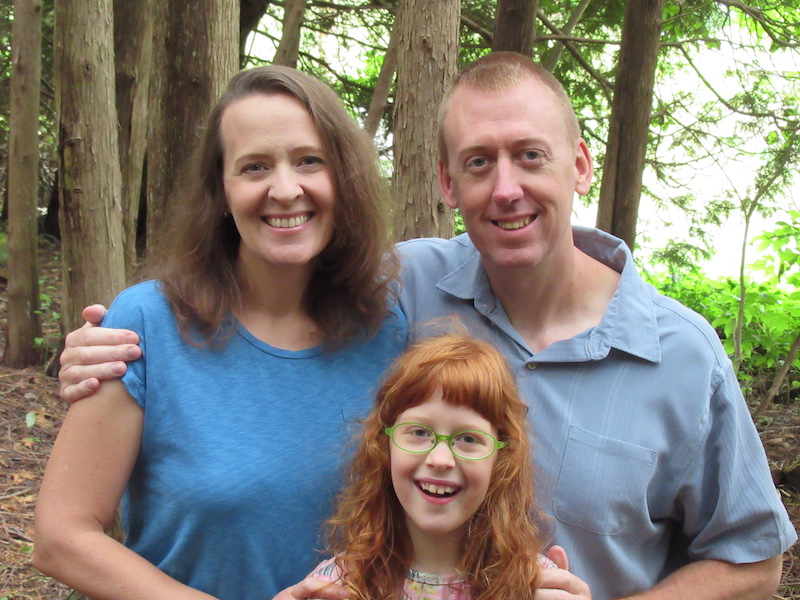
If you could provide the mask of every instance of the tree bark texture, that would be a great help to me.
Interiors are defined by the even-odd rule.
[[[401,0],[396,21],[398,62],[394,112],[393,234],[396,241],[424,236],[449,237],[454,233],[453,217],[442,201],[437,183],[437,155],[436,130],[438,109],[445,92],[454,78],[458,67],[460,0]]]
[[[163,220],[173,197],[185,187],[190,163],[198,143],[205,118],[223,91],[229,80],[238,70],[239,10],[238,0],[200,0],[190,3],[179,0],[156,2],[156,19],[154,29],[154,77],[151,81],[151,113],[153,118],[148,143],[148,161],[147,228],[149,240]]]
[[[114,0],[114,37],[116,84],[116,101],[119,124],[118,140],[122,181],[122,194],[121,199],[123,215],[124,251],[126,279],[130,279],[136,265],[136,238],[144,162],[147,139],[149,85],[152,66],[153,46],[153,0],[140,0],[133,2],[126,0]]]
[[[623,23],[622,40],[610,124],[608,142],[602,180],[597,220],[597,227],[622,238],[633,250],[650,120],[657,57],[660,46],[660,37],[664,0],[638,0],[627,4]]]
[[[9,260],[7,332],[4,365],[20,368],[41,364],[42,352],[36,345],[36,338],[42,336],[41,322],[37,312],[39,305],[37,223],[38,189],[38,140],[42,34],[41,30],[42,0],[15,0],[12,28],[12,75],[10,85],[10,126],[8,183],[9,227],[8,242]]]
[[[285,0],[284,7],[284,14],[282,34],[281,40],[275,54],[273,61],[274,64],[296,67],[298,58],[303,17],[307,4],[307,0]]]
[[[496,11],[495,25],[491,47],[492,51],[510,51],[519,53],[529,57],[532,56],[533,44],[535,37],[535,20],[538,2],[534,0],[498,0]]]
[[[61,224],[64,295],[64,324],[68,331],[81,325],[80,311],[86,304],[100,302],[108,304],[124,285],[124,269],[120,174],[117,135],[117,117],[114,94],[113,20],[113,0],[97,0],[91,3],[56,0],[56,50],[57,96],[59,135]]]

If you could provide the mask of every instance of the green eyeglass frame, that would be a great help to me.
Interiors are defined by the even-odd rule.
[[[429,453],[438,445],[440,441],[445,441],[453,454],[460,459],[474,461],[486,459],[505,446],[504,442],[498,440],[490,434],[479,430],[465,430],[456,432],[450,435],[439,434],[427,426],[419,423],[409,422],[404,423],[400,423],[394,426],[385,428],[384,432],[391,440],[396,447],[406,452],[417,454],[425,454]],[[430,439],[432,443],[430,447],[425,449],[419,450],[410,449],[400,444],[395,438],[394,432],[399,428],[407,425],[412,425],[427,431],[433,435]],[[460,453],[456,448],[456,437],[469,433],[478,434],[489,439],[491,443],[491,448],[485,455],[479,456],[470,456]]]

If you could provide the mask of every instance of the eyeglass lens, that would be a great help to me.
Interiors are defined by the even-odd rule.
[[[449,437],[449,444],[454,453],[458,456],[469,459],[478,459],[487,457],[495,451],[495,440],[488,434],[478,431],[465,431],[456,433],[451,436],[439,436],[432,430],[422,425],[413,423],[405,423],[395,427],[392,432],[392,439],[397,446],[404,450],[412,452],[427,452],[434,447],[438,439]]]

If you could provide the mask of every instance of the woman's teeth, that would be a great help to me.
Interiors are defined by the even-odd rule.
[[[289,218],[275,217],[267,217],[266,221],[270,226],[278,228],[287,228],[296,227],[305,223],[310,219],[310,215],[302,215]]]

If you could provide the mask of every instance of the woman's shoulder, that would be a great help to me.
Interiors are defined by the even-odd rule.
[[[125,327],[130,328],[134,324],[144,320],[163,319],[167,317],[172,318],[172,313],[168,301],[161,291],[159,281],[149,280],[134,285],[121,292],[112,303],[102,325],[108,327]]]

